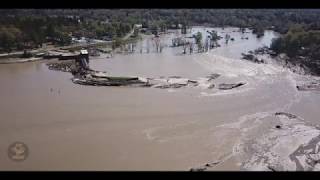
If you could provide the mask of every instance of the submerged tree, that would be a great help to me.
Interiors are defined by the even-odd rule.
[[[229,39],[230,41],[231,36],[228,34],[225,35],[226,44],[228,44]]]
[[[253,29],[252,33],[256,34],[257,38],[259,38],[263,36],[264,36],[264,27],[263,29],[262,25],[256,25]]]
[[[113,50],[116,49],[116,48],[121,46],[121,44],[122,46],[124,42],[123,41],[121,38],[116,38],[112,43],[112,48]]]
[[[203,33],[199,32],[195,35],[194,34],[195,41],[198,46],[198,52],[201,52],[202,50],[202,34]]]

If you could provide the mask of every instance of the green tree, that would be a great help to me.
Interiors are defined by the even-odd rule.
[[[1,28],[0,31],[0,43],[1,47],[4,51],[10,53],[12,49],[14,44],[15,38],[13,33],[8,31],[7,28]]]
[[[22,35],[21,30],[17,28],[12,26],[10,27],[4,27],[0,28],[0,45],[3,50],[7,52],[11,52],[13,49],[17,49],[18,46],[21,45]]]
[[[196,43],[197,44],[201,44],[202,40],[202,33],[201,32],[197,32],[196,36],[195,34],[194,36]]]
[[[202,51],[202,34],[203,33],[199,32],[195,35],[194,34],[195,41],[198,47],[198,52]]]

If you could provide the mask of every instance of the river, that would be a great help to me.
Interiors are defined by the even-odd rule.
[[[299,124],[309,127],[320,124],[319,118],[320,92],[307,91],[303,92],[297,91],[296,86],[298,82],[317,77],[297,75],[272,61],[267,64],[257,64],[240,59],[242,53],[264,46],[269,46],[276,33],[268,30],[263,37],[257,38],[249,31],[243,34],[236,28],[214,28],[223,38],[227,32],[235,39],[226,44],[224,38],[219,41],[221,46],[208,52],[182,55],[182,47],[170,48],[172,37],[183,36],[177,31],[161,36],[161,41],[165,46],[162,53],[157,53],[151,48],[149,54],[145,51],[128,54],[116,54],[111,58],[91,57],[90,65],[92,69],[106,71],[113,75],[124,75],[150,77],[171,76],[180,76],[193,79],[205,77],[212,73],[218,73],[222,76],[216,79],[215,83],[246,82],[245,86],[225,91],[202,88],[159,89],[153,88],[107,87],[83,86],[72,83],[70,73],[49,70],[44,61],[15,64],[0,64],[1,99],[0,104],[0,170],[186,170],[219,160],[219,165],[214,166],[211,170],[266,170],[262,161],[256,158],[254,154],[268,154],[252,146],[274,131],[273,127],[283,121],[273,115],[278,111],[291,113],[300,117]],[[9,145],[16,141],[24,142],[30,151],[27,159],[22,162],[15,162],[9,159],[7,153]],[[301,144],[286,144],[286,150],[274,150],[279,154],[288,159],[286,152],[291,153]],[[212,28],[193,27],[192,32],[211,30]],[[295,166],[289,164],[281,169],[295,170]],[[145,49],[148,40],[145,38],[139,46]],[[308,141],[316,135],[310,134]],[[290,138],[282,141],[289,142]]]

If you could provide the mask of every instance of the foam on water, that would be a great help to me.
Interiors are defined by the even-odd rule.
[[[258,64],[250,62],[245,60],[229,58],[217,55],[210,53],[208,53],[200,55],[193,59],[203,67],[215,73],[218,73],[223,75],[227,77],[252,76],[258,76],[260,77],[264,75],[274,75],[278,74],[283,71],[283,68],[278,67],[272,64]]]

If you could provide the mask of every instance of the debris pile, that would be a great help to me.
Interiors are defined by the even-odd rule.
[[[66,72],[72,72],[72,69],[76,68],[75,67],[74,63],[72,60],[70,61],[57,62],[51,63],[47,63],[48,68],[51,70]]]
[[[161,77],[163,78],[154,79],[156,78],[154,78],[150,79],[153,85],[152,87],[157,88],[163,89],[172,88],[180,88],[194,83],[195,85],[196,81],[189,81],[189,79],[178,77],[180,76],[172,76],[168,78]]]
[[[88,74],[84,76],[79,78],[75,77],[76,78],[72,78],[73,83],[78,84],[84,85],[99,86],[129,86],[148,87],[150,86],[148,82],[149,81],[144,81],[140,79],[137,77],[119,77],[101,76],[95,76],[95,77],[90,74]]]

